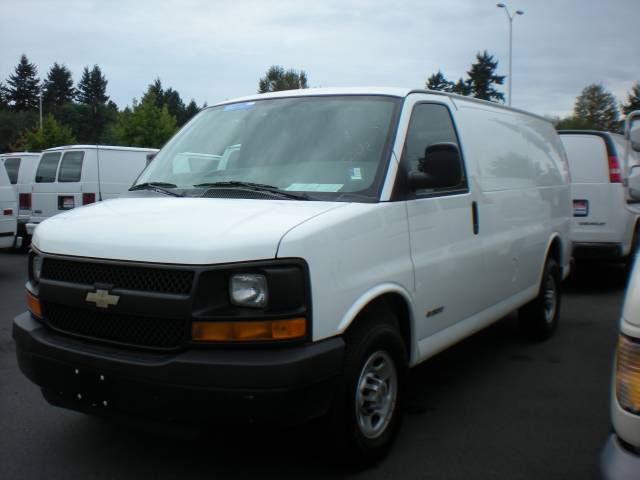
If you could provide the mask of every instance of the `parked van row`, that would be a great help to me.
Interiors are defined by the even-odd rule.
[[[21,152],[1,155],[0,160],[4,165],[18,203],[17,218],[17,237],[24,239],[29,238],[38,224],[47,218],[76,207],[115,197],[127,190],[147,164],[148,157],[156,153],[156,149],[137,148],[93,145],[75,145],[52,148],[38,153]]]

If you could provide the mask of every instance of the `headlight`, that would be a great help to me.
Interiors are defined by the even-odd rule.
[[[32,259],[32,265],[31,263],[32,273],[32,277],[33,279],[36,283],[40,281],[43,259],[42,257],[38,255],[34,255]]]
[[[260,308],[266,307],[268,298],[268,294],[266,277],[261,274],[235,274],[231,276],[229,284],[230,298],[231,302],[235,305],[243,307]]]
[[[616,391],[618,402],[623,409],[636,414],[640,413],[640,342],[633,341],[627,337],[621,335],[618,344],[616,366]]]

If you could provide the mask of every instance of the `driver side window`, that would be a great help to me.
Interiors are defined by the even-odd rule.
[[[409,171],[421,171],[421,166],[424,162],[425,150],[430,146],[441,143],[452,143],[459,146],[452,120],[447,107],[439,104],[424,103],[415,105],[412,113],[403,151],[403,162]],[[423,189],[416,191],[416,195],[423,195],[456,192],[467,189],[467,179],[463,177],[459,185],[452,187],[443,188]],[[463,173],[465,167],[461,165]]]

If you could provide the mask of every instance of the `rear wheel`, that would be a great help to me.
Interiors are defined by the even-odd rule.
[[[388,311],[366,314],[346,335],[347,349],[344,368],[344,372],[330,416],[331,439],[338,451],[339,457],[343,462],[353,466],[364,466],[380,460],[388,451],[396,436],[401,424],[404,377],[406,368],[406,351],[403,340],[398,330],[395,316]]]
[[[550,338],[554,333],[557,328],[560,313],[561,297],[561,280],[560,269],[555,259],[550,257],[546,261],[539,290],[537,297],[519,310],[519,318],[521,327],[526,335],[535,340],[544,340]]]

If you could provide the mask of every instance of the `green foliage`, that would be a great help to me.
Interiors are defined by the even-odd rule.
[[[161,108],[157,106],[157,99],[154,93],[148,91],[139,104],[134,98],[132,107],[126,107],[122,112],[118,113],[117,119],[111,131],[111,138],[114,143],[121,145],[142,147],[159,148],[174,134],[177,129],[176,119],[170,114],[166,105]]]
[[[187,106],[186,105],[185,114],[185,123],[189,121],[192,118],[198,113],[199,113],[201,109],[197,104],[193,98]],[[202,108],[206,108],[206,104],[205,103]]]
[[[454,86],[452,82],[448,81],[440,70],[437,73],[430,76],[425,84],[425,87],[430,90],[450,92]]]
[[[267,71],[264,77],[260,78],[259,83],[258,93],[263,93],[287,90],[304,89],[308,88],[308,82],[306,72],[303,70],[297,71],[293,69],[284,70],[284,67],[277,65],[272,65]]]
[[[178,92],[171,87],[166,90],[163,89],[160,78],[156,78],[153,84],[149,85],[145,96],[149,95],[153,95],[155,99],[155,104],[160,108],[166,106],[170,115],[172,115],[176,120],[178,126],[184,125],[191,117],[187,115],[186,107]]]
[[[615,132],[620,130],[621,126],[619,119],[619,113],[616,100],[613,94],[604,89],[603,84],[592,84],[585,87],[577,98],[574,107],[574,117],[592,124],[594,129],[604,131],[610,131]]]
[[[70,128],[59,124],[55,119],[52,114],[49,114],[44,121],[42,129],[27,131],[22,138],[17,141],[26,151],[38,151],[57,146],[76,144],[77,142]]]
[[[104,104],[109,100],[109,96],[106,95],[106,89],[108,82],[98,66],[95,64],[91,71],[85,66],[80,82],[78,84],[78,89],[77,98],[80,103],[91,105],[100,105]]]
[[[34,64],[29,62],[25,54],[23,54],[18,64],[15,68],[15,73],[9,76],[8,80],[7,97],[13,109],[17,111],[34,110],[39,109],[39,96],[40,92],[39,81],[37,77],[37,68]]]
[[[6,87],[3,82],[0,81],[0,109],[6,109],[9,107],[8,100],[7,96],[8,94]]]
[[[591,120],[583,118],[578,118],[574,116],[569,116],[564,118],[560,118],[552,120],[557,130],[592,130],[596,129],[595,125]]]
[[[39,119],[37,111],[13,111],[6,109],[0,110],[0,152],[15,151],[20,149],[14,146],[24,131],[36,128]]]
[[[64,65],[59,65],[56,61],[48,72],[47,77],[44,81],[43,90],[43,106],[45,110],[50,112],[73,100],[76,92],[73,87],[73,83],[71,71]]]
[[[495,74],[498,64],[498,60],[494,61],[492,56],[486,51],[476,54],[476,61],[468,72],[468,83],[473,97],[485,100],[493,101],[504,102],[504,94],[497,90],[493,85],[502,85],[506,76],[500,76]]]
[[[451,87],[451,92],[454,93],[465,96],[471,95],[471,87],[468,80],[463,80],[465,79],[461,78]]]
[[[627,103],[622,105],[622,110],[626,116],[633,111],[640,110],[640,82],[636,82],[632,87],[632,90],[628,94]]]

